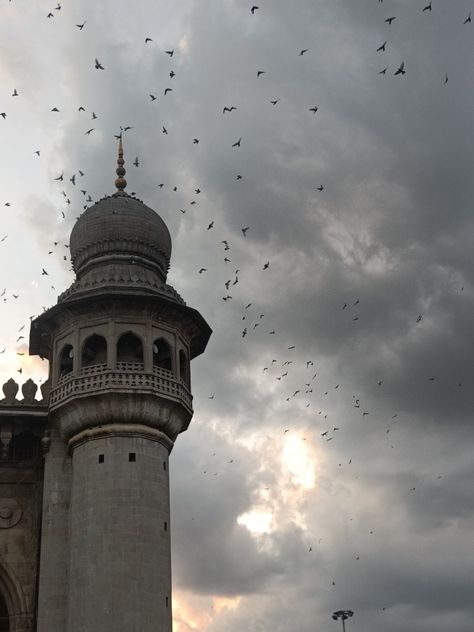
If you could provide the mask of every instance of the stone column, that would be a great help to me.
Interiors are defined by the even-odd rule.
[[[113,424],[83,431],[70,440],[73,464],[70,523],[70,563],[67,632],[172,632],[171,605],[171,561],[170,556],[168,456],[172,444],[168,438],[158,430],[135,424]]]
[[[67,447],[54,427],[51,432],[51,442],[45,458],[40,569],[38,604],[38,623],[37,632],[62,632],[66,630],[66,620],[68,589],[69,523],[69,506],[71,475],[71,459],[67,453]]]

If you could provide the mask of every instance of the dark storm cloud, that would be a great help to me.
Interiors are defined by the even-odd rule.
[[[83,187],[95,199],[114,191],[115,138],[121,124],[135,127],[124,134],[128,188],[161,214],[173,235],[173,256],[169,280],[191,305],[200,309],[215,331],[205,354],[192,364],[196,419],[173,451],[173,564],[176,584],[201,594],[247,595],[238,608],[212,623],[209,631],[264,630],[307,632],[331,626],[330,611],[353,606],[360,629],[383,628],[389,632],[467,631],[472,609],[468,591],[472,569],[466,554],[471,521],[470,418],[473,410],[472,187],[472,31],[463,25],[470,3],[433,3],[433,12],[422,12],[424,2],[278,2],[264,3],[253,17],[247,5],[235,2],[187,2],[177,7],[147,3],[130,13],[128,2],[104,3],[70,15],[72,23],[88,18],[85,31],[49,42],[47,62],[57,64],[57,91],[34,82],[44,112],[59,103],[61,117],[44,125],[56,139],[49,160],[52,179],[65,170],[64,188],[71,200],[64,226],[70,227],[84,205]],[[306,530],[289,520],[265,538],[266,548],[235,520],[257,503],[257,488],[279,486],[273,465],[264,452],[235,443],[258,431],[275,439],[275,459],[285,429],[304,430],[326,467],[305,505]],[[65,232],[43,205],[22,214],[47,248],[47,233]],[[77,187],[68,181],[80,169],[86,174]],[[278,382],[285,361],[291,361],[288,377]],[[320,433],[339,425],[330,443]],[[103,73],[92,67],[96,55],[106,67]],[[407,75],[392,75],[403,60]],[[313,394],[303,392],[314,373]],[[382,22],[389,14],[397,17],[391,27]],[[60,199],[63,185],[52,184]],[[375,51],[387,39],[387,52]],[[238,110],[222,114],[224,105]],[[274,502],[283,503],[277,488]],[[163,52],[175,48],[173,59]],[[242,136],[241,148],[231,147]]]
[[[210,428],[201,425],[192,436],[191,443],[183,438],[186,444],[173,461],[172,478],[176,491],[172,502],[173,546],[176,551],[174,567],[175,578],[180,586],[205,594],[216,594],[230,596],[252,593],[261,589],[272,576],[283,572],[282,561],[275,556],[261,552],[245,527],[237,524],[237,517],[246,511],[252,502],[253,489],[263,478],[258,472],[258,462],[251,453],[228,442],[221,436],[215,436]],[[203,442],[198,433],[206,433],[207,439]]]

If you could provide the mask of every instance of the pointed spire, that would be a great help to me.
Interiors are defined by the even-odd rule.
[[[127,184],[127,182],[124,177],[126,173],[124,166],[123,152],[122,139],[121,134],[119,140],[117,165],[116,173],[118,177],[115,181],[115,185],[119,192],[123,192]]]

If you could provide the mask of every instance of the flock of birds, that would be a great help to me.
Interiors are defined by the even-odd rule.
[[[278,358],[271,357],[262,370],[262,374],[280,384],[283,389],[294,373],[299,383],[281,396],[281,400],[284,405],[296,402],[299,410],[312,409],[321,420],[321,441],[332,442],[341,430],[341,424],[330,423],[330,414],[321,403],[335,392],[339,395],[346,389],[339,383],[328,386],[318,385],[323,381],[321,371],[316,369],[315,360],[307,359],[302,362],[293,357],[297,352],[296,345],[288,345],[284,351],[284,357]],[[86,186],[81,185],[86,174],[86,169],[78,169],[73,173],[67,174],[63,171],[52,179],[58,184],[66,207],[61,213],[61,220],[68,220],[67,209],[72,204],[73,194],[67,190],[69,184],[83,196],[83,209],[87,208],[94,201]],[[252,310],[253,302],[247,302],[241,312],[242,327],[239,337],[246,340],[263,331],[269,336],[278,336],[276,328],[271,324],[267,325],[268,317],[259,310]],[[177,71],[172,65],[176,55],[174,47],[163,51],[168,57],[171,65],[168,71],[169,82],[173,81],[173,87],[166,85],[159,96],[155,91],[148,94],[150,103],[155,104],[175,91]],[[234,302],[234,291],[240,280],[240,270],[236,267],[224,284],[221,300],[225,303],[236,303],[243,305],[242,295]],[[360,320],[360,299],[341,301],[340,309],[355,323]],[[59,252],[61,260],[67,263],[69,245],[59,238],[54,238],[46,256],[52,256]],[[360,418],[365,419],[371,415],[370,406],[363,404],[361,395],[349,393],[353,407]],[[223,262],[226,269],[231,268],[231,238],[218,239],[216,246],[222,248]],[[18,330],[18,336],[15,343],[19,359],[26,354],[24,323]],[[230,116],[239,109],[239,104],[227,103],[218,107],[222,116]],[[3,287],[0,297],[4,303],[17,300],[20,295]],[[107,63],[95,57],[92,65],[94,70],[107,73]],[[399,419],[399,412],[393,411],[389,422],[383,429],[388,436],[392,429],[391,423]],[[189,207],[197,205],[197,198],[202,192],[202,187],[194,187]],[[394,77],[406,75],[405,61],[401,61],[393,73]],[[156,184],[159,190],[167,188],[174,193],[178,193],[178,186],[161,182]],[[124,134],[134,129],[134,125],[124,125],[117,131],[116,138],[122,138]],[[270,259],[263,258],[258,273],[264,273],[271,269]],[[59,2],[45,17],[52,21],[62,8]],[[251,225],[242,225],[240,230],[242,240],[253,231]],[[242,146],[244,136],[239,136],[231,145],[230,149],[238,150]],[[319,112],[319,105],[307,104],[306,111],[314,116]],[[388,39],[376,48],[377,53],[386,53],[388,44]],[[421,9],[422,13],[432,13],[434,9],[431,1]],[[211,219],[202,230],[215,231],[215,220]],[[397,20],[397,16],[391,15],[383,20],[389,27]],[[74,25],[81,33],[87,26],[87,19]],[[165,122],[160,124],[162,134],[169,136],[169,127]],[[89,138],[97,128],[93,126],[86,129],[83,134]],[[254,4],[249,10],[253,17],[262,10]],[[273,98],[268,102],[274,109],[280,102],[281,98]],[[49,277],[48,264],[44,264],[40,276]],[[210,269],[202,265],[197,271],[198,275],[205,275]],[[144,46],[151,46],[155,40],[148,35],[144,40]],[[303,57],[309,53],[309,48],[301,48],[296,56]],[[141,165],[141,159],[137,155],[131,164],[138,169]],[[10,95],[15,99],[21,98],[21,93],[15,87]],[[376,384],[380,388],[386,386],[386,380],[382,375]],[[234,174],[236,181],[242,182],[246,177],[241,172]],[[326,190],[323,183],[313,187],[319,194]],[[255,74],[258,80],[266,74],[266,70],[258,69]],[[90,120],[99,121],[99,115],[91,109]],[[471,12],[461,22],[465,25],[471,24]],[[420,314],[414,318],[414,325],[420,324],[424,314]],[[86,114],[86,109],[82,104],[77,107],[78,114]],[[50,113],[59,114],[62,110],[54,104]],[[201,139],[194,136],[190,141],[194,145],[200,145]],[[291,427],[281,429],[283,436],[293,431]],[[386,75],[390,67],[386,66],[378,72],[382,75]],[[4,121],[8,119],[8,111],[2,111],[0,115]],[[185,215],[190,209],[181,207],[177,211]],[[40,158],[42,149],[34,149],[33,154]],[[9,237],[6,233],[0,239],[0,245]],[[436,381],[436,377],[431,375],[426,378],[430,382]],[[217,397],[213,392],[208,399],[213,400]],[[0,351],[1,356],[8,348],[4,346]],[[448,75],[444,74],[444,83],[448,83]],[[5,202],[4,207],[11,207],[11,202]],[[16,370],[22,374],[23,366]],[[228,464],[234,463],[234,459],[229,459]],[[409,491],[417,490],[415,485]],[[201,473],[208,474],[207,468]],[[458,382],[458,387],[462,387],[462,382]],[[355,560],[361,559],[357,553]],[[379,4],[383,4],[383,0],[378,0]],[[352,458],[347,463],[352,465]],[[57,289],[51,285],[52,291]]]

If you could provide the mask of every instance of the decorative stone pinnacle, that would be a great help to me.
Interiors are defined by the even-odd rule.
[[[121,192],[126,188],[127,182],[124,177],[126,173],[124,166],[123,166],[125,162],[123,158],[123,151],[122,140],[121,135],[119,139],[117,166],[116,173],[118,177],[115,181],[115,185],[117,189]]]

